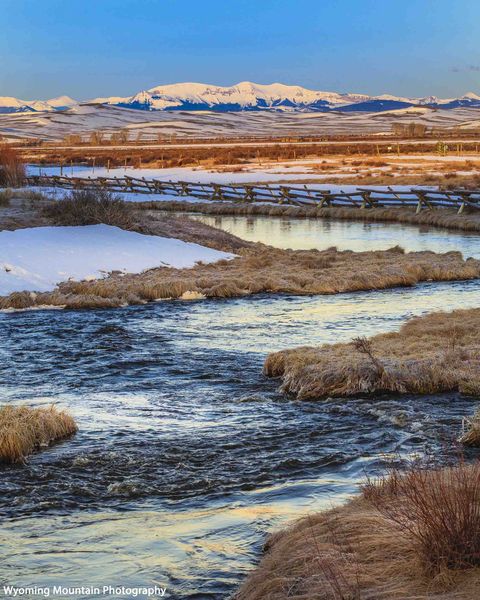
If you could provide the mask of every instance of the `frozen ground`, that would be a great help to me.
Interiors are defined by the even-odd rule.
[[[181,268],[194,266],[199,261],[207,263],[233,257],[233,255],[176,239],[149,236],[105,225],[94,225],[81,227],[39,227],[0,232],[0,295],[6,295],[18,291],[50,291],[59,283],[71,279],[77,280],[101,278],[113,271],[120,271],[126,273],[138,273],[151,268],[164,266]]]

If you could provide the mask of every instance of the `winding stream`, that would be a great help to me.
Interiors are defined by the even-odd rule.
[[[0,379],[2,394],[8,402],[41,404],[55,402],[70,409],[81,427],[75,438],[32,457],[27,465],[3,468],[0,483],[1,545],[0,585],[142,585],[154,583],[168,587],[169,598],[226,599],[258,560],[265,534],[296,516],[339,503],[355,491],[364,474],[377,472],[384,466],[385,456],[429,451],[442,452],[444,440],[457,434],[462,416],[472,413],[475,402],[453,394],[425,397],[360,399],[299,403],[277,393],[278,382],[263,378],[260,370],[267,352],[298,345],[338,341],[395,329],[408,317],[434,310],[478,306],[480,280],[460,283],[425,284],[415,288],[319,297],[260,296],[244,299],[191,302],[167,301],[115,310],[65,311],[32,311],[0,314]],[[323,239],[318,240],[318,227],[300,220],[289,228],[287,245],[309,247],[316,235],[317,245],[372,244],[372,237],[390,246],[415,244],[416,235],[396,226],[381,229],[361,224],[321,224]],[[247,231],[268,243],[279,244],[271,229],[284,233],[282,224],[237,221],[237,228],[223,218],[219,225],[247,238]],[[447,241],[467,255],[478,254],[477,237],[437,232],[420,240],[446,248]]]

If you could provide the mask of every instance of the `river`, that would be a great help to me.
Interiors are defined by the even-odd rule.
[[[475,401],[453,394],[406,398],[342,399],[302,403],[283,396],[277,391],[279,382],[262,377],[262,364],[267,352],[295,346],[347,340],[354,336],[394,330],[409,317],[434,310],[478,306],[480,281],[426,284],[413,288],[312,297],[262,295],[250,298],[186,302],[166,301],[112,310],[63,311],[59,310],[0,313],[0,379],[4,401],[39,405],[54,402],[72,411],[81,429],[74,438],[31,457],[26,466],[3,467],[0,484],[1,548],[0,585],[142,585],[154,583],[167,587],[169,598],[226,599],[258,561],[266,534],[295,517],[333,505],[354,494],[366,473],[380,473],[389,457],[444,451],[445,441],[458,433],[462,417],[474,411]],[[430,236],[415,236],[410,228],[356,224],[290,221],[290,225],[265,219],[203,218],[242,236],[292,248],[349,244],[351,248],[400,245],[422,244],[478,254],[477,237],[437,232]]]

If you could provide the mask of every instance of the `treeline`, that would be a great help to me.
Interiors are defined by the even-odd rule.
[[[416,122],[402,123],[397,122],[392,124],[392,131],[394,136],[404,138],[424,138],[430,133],[428,127],[423,123]]]

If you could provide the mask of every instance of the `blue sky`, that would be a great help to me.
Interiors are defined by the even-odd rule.
[[[360,92],[376,94],[456,96],[468,91],[480,92],[480,0],[98,0],[0,0],[0,95],[10,95],[26,99],[53,97],[64,93],[80,99],[106,95],[128,95],[158,84],[191,81],[228,85],[246,80],[264,83],[280,82],[325,90]]]

